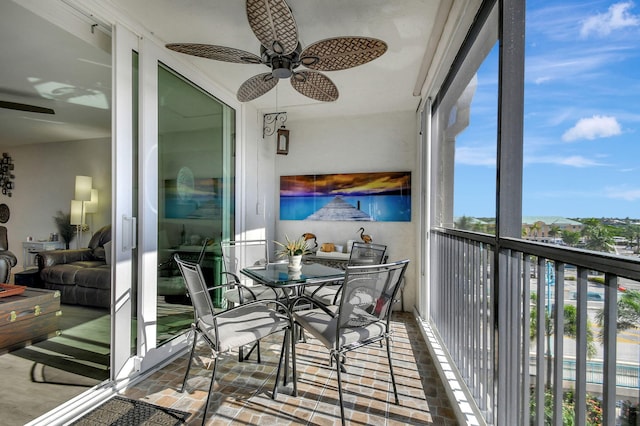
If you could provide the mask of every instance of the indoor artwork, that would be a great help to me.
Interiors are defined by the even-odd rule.
[[[411,220],[411,172],[381,172],[377,173],[359,173],[280,176],[280,220],[375,221],[392,221],[407,222]]]
[[[221,217],[222,189],[222,183],[221,179],[209,178],[194,178],[193,175],[182,170],[177,179],[165,180],[165,218],[196,219],[212,219]]]
[[[0,162],[0,187],[3,195],[11,197],[12,195],[12,191],[14,187],[13,180],[15,177],[13,173],[14,167],[13,161],[11,157],[7,153],[3,153]]]

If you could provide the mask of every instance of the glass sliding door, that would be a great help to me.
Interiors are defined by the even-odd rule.
[[[192,309],[186,295],[184,283],[172,257],[177,253],[181,258],[200,263],[209,285],[219,283],[221,270],[219,243],[222,237],[234,234],[234,145],[235,111],[206,92],[163,65],[158,66],[158,264],[157,287],[157,345],[161,344],[187,329],[192,321]],[[219,295],[213,295],[215,303],[219,303]]]

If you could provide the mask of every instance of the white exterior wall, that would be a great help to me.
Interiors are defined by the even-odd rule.
[[[411,260],[406,276],[407,280],[404,295],[404,304],[406,312],[412,310],[416,297],[416,277],[417,253],[416,248],[418,231],[417,218],[420,184],[417,171],[418,163],[418,150],[416,144],[416,113],[411,111],[365,116],[327,118],[297,121],[287,120],[287,127],[290,131],[289,155],[275,155],[275,135],[264,139],[275,157],[274,194],[272,198],[274,203],[275,239],[283,242],[286,234],[292,239],[306,232],[315,233],[319,243],[328,242],[346,245],[347,240],[359,240],[358,229],[362,226],[375,242],[388,245],[389,262],[407,258]],[[283,175],[369,172],[381,172],[386,171],[412,171],[412,222],[358,222],[336,221],[279,221],[279,178]]]

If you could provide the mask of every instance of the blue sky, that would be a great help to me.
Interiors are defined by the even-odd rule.
[[[525,96],[523,216],[546,215],[572,217],[640,217],[640,6],[630,1],[529,1],[527,6]],[[456,167],[454,216],[495,217],[495,123],[497,95],[497,45],[489,55],[478,72],[478,82],[471,108],[471,123],[456,141]]]

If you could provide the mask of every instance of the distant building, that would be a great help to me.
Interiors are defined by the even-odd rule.
[[[564,231],[581,232],[584,226],[581,222],[557,216],[522,216],[523,235],[526,239],[543,242],[557,243],[562,241],[561,234]],[[549,235],[549,233],[553,234],[553,229],[559,233],[556,235]]]

